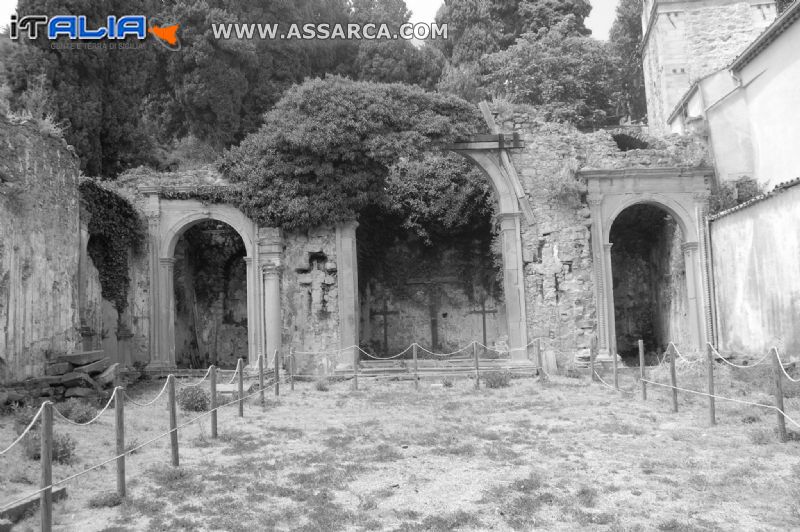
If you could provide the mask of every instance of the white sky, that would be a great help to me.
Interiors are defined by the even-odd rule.
[[[592,30],[593,36],[599,39],[607,39],[609,29],[614,18],[617,0],[590,0],[593,7],[591,14],[586,21],[586,25]],[[405,0],[412,13],[412,22],[432,22],[439,7],[443,2],[440,0]],[[17,0],[0,0],[0,27],[4,27],[9,23],[10,15],[14,12]]]
[[[586,26],[592,30],[592,34],[596,39],[607,40],[608,36],[608,32],[614,20],[616,7],[618,0],[589,0],[593,8],[590,15],[586,20]],[[412,12],[412,16],[411,20],[414,22],[433,22],[436,12],[443,2],[440,0],[405,0],[408,7]]]

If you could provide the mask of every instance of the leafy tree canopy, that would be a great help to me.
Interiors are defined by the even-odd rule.
[[[436,15],[436,22],[448,24],[448,40],[439,42],[445,55],[455,65],[479,60],[483,55],[505,50],[524,34],[537,32],[554,26],[571,15],[572,31],[585,35],[590,33],[584,24],[584,19],[590,14],[591,6],[588,0],[446,0]]]
[[[484,85],[491,94],[519,103],[531,104],[542,109],[550,120],[571,122],[580,127],[590,127],[603,123],[608,112],[612,112],[613,82],[616,78],[616,65],[611,57],[606,43],[574,32],[574,22],[568,17],[550,29],[527,34],[506,50],[484,57],[481,63]]]
[[[223,173],[243,187],[242,208],[259,223],[291,229],[301,229],[353,219],[372,209],[401,218],[403,225],[426,237],[440,228],[459,229],[485,214],[489,193],[485,178],[457,155],[442,153],[440,146],[485,129],[475,107],[453,96],[425,92],[420,88],[399,84],[383,84],[353,81],[337,76],[323,78],[310,80],[289,90],[266,116],[264,125],[240,144],[225,153],[221,166]]]
[[[642,0],[621,0],[617,6],[615,19],[609,33],[609,46],[618,60],[619,70],[615,85],[618,91],[616,99],[618,109],[617,114],[630,117],[635,120],[643,119],[647,114],[640,44],[642,37],[641,19],[643,6]]]

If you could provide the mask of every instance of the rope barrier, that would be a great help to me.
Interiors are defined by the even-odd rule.
[[[479,342],[474,341],[461,348],[455,351],[448,353],[436,353],[427,349],[424,347],[416,343],[412,344],[412,346],[415,345],[421,350],[434,356],[444,358],[449,357],[454,355],[465,351],[473,346]]]
[[[6,453],[19,443],[32,428],[42,413],[44,407],[44,403],[43,403],[31,421],[25,429],[14,442],[13,442],[5,449],[0,452],[0,457]]]
[[[635,394],[635,391],[626,390],[619,388],[614,387],[608,383],[598,374],[594,368],[592,368],[592,371],[599,380],[599,382],[608,388],[616,392],[631,394]]]
[[[677,347],[673,342],[668,342],[668,350],[670,346],[671,346],[680,359],[692,366],[700,364],[704,362],[701,360],[691,360],[681,354]]]
[[[145,403],[139,403],[132,399],[128,393],[124,392],[127,399],[134,405],[142,407],[146,407],[150,406],[156,402],[164,393],[167,389],[168,383],[168,378],[161,390],[156,397],[149,402]]]
[[[774,345],[770,350],[770,353],[773,349],[778,359],[779,365],[785,377],[791,382],[796,383],[800,382],[800,379],[794,379],[787,373],[785,369],[778,350]]]
[[[190,387],[194,387],[198,386],[207,379],[210,374],[211,369],[210,365],[204,376],[198,381],[194,383],[188,384],[183,384],[176,380],[176,384],[178,387],[182,387],[186,388]]]
[[[63,415],[54,405],[53,407],[53,411],[56,416],[62,420],[72,425],[79,426],[87,426],[93,423],[99,419],[108,409],[111,405],[114,400],[116,395],[122,388],[120,387],[116,387],[104,408],[93,418],[89,422],[80,423],[72,420]]]
[[[709,342],[706,343],[713,351],[719,360],[735,368],[740,369],[748,369],[753,368],[759,365],[763,362],[768,358],[770,353],[773,348],[768,351],[767,354],[754,364],[743,365],[739,365],[731,362],[724,358],[720,352]]]
[[[371,354],[367,352],[358,346],[352,346],[359,350],[363,354],[370,358],[377,360],[388,360],[395,359],[401,356],[409,351],[413,346],[419,344],[413,343],[402,351],[394,355],[386,357],[379,357]],[[435,353],[431,353],[432,354],[436,355]]]
[[[68,482],[117,460],[119,458],[129,455],[146,446],[158,440],[169,436],[172,432],[185,427],[209,415],[213,412],[233,404],[238,403],[239,399],[231,401],[199,415],[183,423],[168,431],[158,435],[143,443],[126,450],[126,451],[77,473],[28,493],[24,496],[9,503],[0,510],[0,512],[12,507],[21,502],[44,491]],[[260,390],[240,398],[244,400],[259,394]],[[41,407],[39,413],[41,413]]]
[[[643,382],[667,388],[674,389],[688,393],[690,393],[738,403],[753,406],[761,407],[774,410],[780,413],[789,421],[797,427],[800,428],[800,424],[787,415],[784,411],[773,405],[758,403],[720,396],[717,395],[679,387],[652,381],[645,379],[641,379]]]

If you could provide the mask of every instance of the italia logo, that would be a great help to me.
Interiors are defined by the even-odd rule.
[[[29,39],[35,39],[39,37],[40,28],[48,40],[55,40],[63,36],[75,41],[123,40],[130,37],[140,40],[144,40],[150,35],[161,45],[170,50],[175,51],[182,47],[178,36],[179,24],[161,25],[152,20],[148,21],[146,17],[141,15],[107,16],[105,25],[93,27],[88,23],[86,16],[62,15],[50,17],[43,15],[32,15],[20,17],[11,15],[9,37],[14,40],[19,39],[21,30],[26,32]]]

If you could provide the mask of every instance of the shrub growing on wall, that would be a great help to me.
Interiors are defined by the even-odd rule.
[[[90,180],[83,180],[79,186],[82,204],[89,215],[88,230],[90,237],[87,249],[89,256],[98,270],[103,298],[112,302],[120,314],[125,310],[130,282],[128,271],[128,261],[129,253],[140,254],[145,238],[145,227],[140,217],[134,208],[126,199]]]

